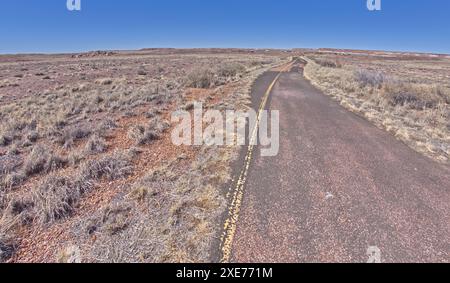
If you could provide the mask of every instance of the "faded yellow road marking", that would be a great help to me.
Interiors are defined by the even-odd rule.
[[[258,130],[263,109],[264,110],[271,92],[274,86],[280,77],[282,73],[287,71],[291,68],[293,63],[292,62],[281,69],[281,70],[272,82],[266,91],[259,107],[257,118],[257,122],[252,132],[250,141],[245,158],[244,165],[241,171],[232,195],[231,201],[228,208],[228,215],[224,225],[224,231],[221,240],[221,256],[220,263],[229,263],[231,256],[232,248],[241,206],[244,193],[244,189],[253,155],[254,146]]]

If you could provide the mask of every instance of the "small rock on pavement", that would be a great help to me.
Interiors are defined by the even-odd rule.
[[[332,193],[328,192],[327,193],[325,197],[326,201],[327,200],[334,198],[334,195]]]

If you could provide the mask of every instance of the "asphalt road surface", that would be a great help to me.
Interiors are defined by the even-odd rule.
[[[301,65],[283,73],[273,88],[266,108],[280,111],[280,151],[277,157],[261,157],[258,146],[255,150],[246,182],[236,230],[232,242],[230,262],[367,262],[369,258],[386,262],[450,262],[450,168],[435,162],[415,152],[386,132],[377,128],[362,118],[347,111],[315,88],[303,77]],[[268,72],[257,80],[253,90],[254,105],[258,105],[262,95],[278,73]]]

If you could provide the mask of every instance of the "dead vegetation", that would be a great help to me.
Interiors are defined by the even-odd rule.
[[[315,57],[317,58],[313,58],[313,61],[317,64],[323,67],[334,68],[341,68],[342,66],[342,64],[337,60],[327,59],[323,58],[319,58]]]
[[[31,201],[36,221],[41,224],[52,223],[59,219],[69,216],[75,208],[75,205],[81,197],[91,186],[88,180],[84,180],[81,176],[77,176],[77,179],[73,180],[70,177],[56,174],[47,177],[32,193]]]
[[[347,56],[336,58],[336,55],[322,55],[309,61],[305,69],[305,75],[312,83],[337,100],[345,107],[364,116],[378,126],[387,130],[414,149],[438,161],[446,163],[450,163],[450,87],[447,75],[450,71],[450,63],[447,59],[431,60],[405,60],[397,61],[380,57],[355,57]],[[319,63],[324,61],[329,62],[339,61],[340,65]]]
[[[153,118],[148,125],[135,125],[130,128],[128,132],[128,137],[137,145],[144,145],[149,144],[154,141],[159,139],[166,130],[170,128],[170,122],[166,121],[162,121],[158,118]]]
[[[231,63],[230,62],[219,66],[214,69],[208,68],[204,68],[196,69],[190,72],[187,77],[186,82],[186,87],[199,88],[211,88],[225,84],[237,79],[244,74],[246,70],[245,66],[238,63]]]
[[[12,257],[16,248],[16,244],[12,238],[11,233],[7,230],[11,228],[7,226],[10,224],[6,221],[2,220],[2,225],[0,228],[0,263],[4,263],[5,262]]]
[[[271,65],[279,63],[279,57],[260,55],[141,55],[121,57],[116,54],[105,55],[98,53],[94,56],[76,56],[72,58],[36,62],[0,64],[0,73],[5,79],[0,86],[0,228],[0,261],[30,262],[79,261],[81,256],[84,262],[171,262],[206,261],[210,259],[210,249],[220,225],[218,219],[224,208],[222,185],[229,179],[229,164],[236,148],[202,148],[182,149],[169,147],[169,151],[160,153],[161,147],[167,147],[170,124],[168,118],[170,113],[197,99],[221,110],[231,107],[235,109],[248,103],[248,90],[256,76]],[[204,88],[213,95],[210,101],[203,97],[186,97],[187,88]],[[64,233],[51,233],[59,227],[65,227]]]
[[[185,262],[208,261],[216,232],[215,223],[218,222],[225,203],[220,187],[221,183],[214,180],[219,176],[224,181],[229,179],[229,173],[227,168],[220,165],[225,161],[223,155],[214,150],[204,150],[192,164],[183,161],[181,167],[178,159],[172,160],[149,172],[129,188],[128,193],[119,199],[112,205],[107,207],[92,218],[84,229],[85,237],[95,234],[97,243],[91,251],[88,261],[106,262]],[[189,170],[190,174],[182,173]]]

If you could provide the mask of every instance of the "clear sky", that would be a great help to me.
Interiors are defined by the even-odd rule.
[[[382,11],[369,12],[366,7],[366,0],[81,0],[82,11],[67,11],[66,0],[0,0],[0,53],[59,52],[65,52],[107,49],[137,49],[147,47],[228,47],[263,48],[325,47],[363,49],[398,50],[450,53],[450,0],[382,0]]]

